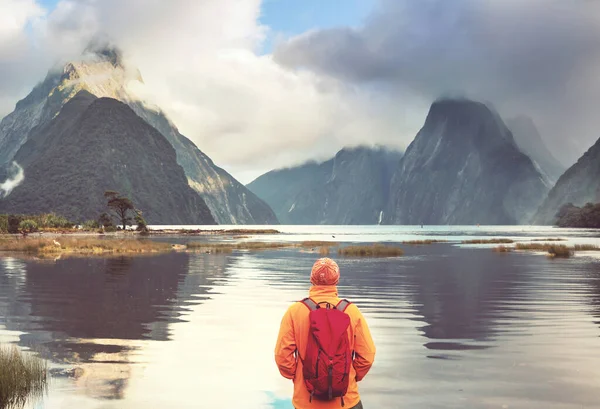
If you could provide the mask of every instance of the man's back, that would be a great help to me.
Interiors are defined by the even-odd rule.
[[[310,326],[309,317],[310,310],[302,302],[296,302],[288,308],[282,320],[275,350],[275,359],[282,376],[294,380],[294,389],[293,404],[296,409],[329,409],[342,407],[342,399],[333,399],[329,401],[322,401],[311,398],[305,383],[302,371],[302,362],[305,358]],[[348,390],[343,399],[346,408],[352,408],[360,404],[360,397],[357,382],[363,379],[373,364],[375,353],[375,347],[367,324],[362,314],[356,305],[350,304],[345,311],[350,319],[348,333],[350,348],[356,354],[350,372]],[[310,288],[309,296],[312,300],[318,303],[326,302],[335,306],[340,302],[335,285],[314,285]],[[300,358],[296,359],[299,352]]]

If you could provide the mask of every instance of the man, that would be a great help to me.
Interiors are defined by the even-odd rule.
[[[297,409],[331,409],[336,408],[363,409],[357,383],[363,379],[373,364],[376,350],[366,321],[357,306],[351,303],[347,305],[338,296],[337,289],[340,273],[337,263],[329,258],[320,258],[313,266],[310,279],[312,285],[309,291],[309,300],[292,304],[287,310],[282,319],[275,350],[275,360],[282,376],[294,381],[293,406]],[[347,339],[332,341],[340,348],[349,348],[351,363],[345,373],[340,376],[336,373],[334,389],[339,388],[340,382],[344,382],[342,396],[332,394],[332,374],[330,368],[328,377],[326,367],[334,360],[327,360],[319,372],[318,365],[307,354],[307,346],[310,354],[317,348],[322,352],[324,347],[318,345],[328,343],[329,339],[323,342],[315,341],[316,338],[311,331],[311,322],[313,329],[317,322],[325,322],[324,328],[318,330],[321,334],[336,326],[347,324],[347,330],[342,329],[342,334],[347,335]],[[311,384],[313,381],[319,387],[317,380],[325,382],[329,391],[329,397],[314,397],[315,390]],[[347,354],[325,352],[329,359],[343,360]],[[305,382],[305,373],[322,373],[326,374],[321,377],[308,375],[310,381]],[[337,312],[331,313],[333,306],[343,309],[347,316]],[[312,312],[319,309],[316,305],[321,306],[320,317],[312,315],[312,322],[308,314],[317,314]],[[311,363],[306,363],[306,371],[303,365],[308,359]],[[320,354],[319,363],[323,358]]]

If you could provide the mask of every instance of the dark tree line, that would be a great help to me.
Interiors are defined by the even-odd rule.
[[[595,204],[589,203],[582,207],[576,207],[573,203],[569,203],[562,206],[556,216],[557,220],[556,225],[559,227],[592,228],[600,228],[600,203]]]

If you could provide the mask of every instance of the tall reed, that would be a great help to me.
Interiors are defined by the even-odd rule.
[[[8,409],[17,408],[24,405],[29,397],[41,395],[45,391],[47,384],[47,365],[45,361],[28,353],[21,352],[16,346],[0,346],[0,409]]]

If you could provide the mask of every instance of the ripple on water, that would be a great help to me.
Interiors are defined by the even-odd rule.
[[[62,260],[46,264],[4,259],[0,265],[0,340],[14,340],[23,347],[35,347],[52,362],[55,378],[51,391],[39,408],[50,409],[67,407],[136,409],[170,407],[197,408],[199,396],[206,407],[289,408],[290,383],[280,377],[271,357],[281,315],[290,303],[307,295],[309,272],[317,254],[271,250],[257,253],[235,253],[227,255],[177,254],[146,258]],[[585,259],[553,260],[532,254],[500,255],[488,250],[444,244],[406,248],[406,257],[391,259],[337,258],[342,272],[339,294],[357,304],[367,319],[378,348],[376,364],[361,386],[365,406],[420,408],[562,408],[600,407],[597,385],[600,378],[600,272],[598,263]],[[489,234],[555,236],[548,231],[523,232],[499,228]],[[224,383],[237,384],[238,394],[230,394],[220,386]],[[466,228],[454,237],[473,236],[477,232]],[[447,235],[449,230],[441,229],[429,235]]]

